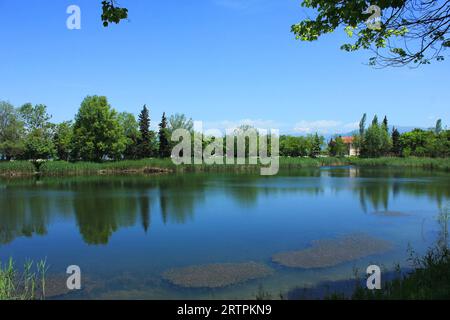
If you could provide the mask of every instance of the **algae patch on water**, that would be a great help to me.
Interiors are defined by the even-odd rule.
[[[409,214],[404,212],[396,211],[391,211],[385,210],[387,211],[377,211],[373,212],[374,215],[388,217],[403,217],[411,215]]]
[[[183,287],[194,288],[217,288],[224,287],[267,276],[272,274],[273,270],[266,265],[254,262],[247,262],[243,263],[227,263],[192,266],[171,269],[163,273],[163,278],[175,285]]]
[[[273,262],[287,267],[300,268],[320,268],[331,267],[336,265],[376,254],[381,254],[391,249],[391,244],[385,240],[379,239],[363,234],[353,234],[334,239],[314,240],[312,247],[298,251],[284,252],[276,254],[272,257]]]

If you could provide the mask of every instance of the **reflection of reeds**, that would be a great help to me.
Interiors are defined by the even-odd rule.
[[[233,263],[213,264],[196,266],[192,266],[181,268],[177,268],[166,271],[163,275],[164,278],[173,284],[183,287],[198,288],[215,288],[224,287],[254,279],[261,278],[270,275],[273,271],[268,267],[263,264],[252,262],[248,262],[244,263]]]
[[[331,267],[339,264],[375,254],[379,254],[388,251],[391,247],[389,242],[362,234],[355,234],[335,239],[314,241],[312,247],[298,251],[285,252],[276,254],[272,257],[273,261],[286,267],[301,268],[320,268]]]

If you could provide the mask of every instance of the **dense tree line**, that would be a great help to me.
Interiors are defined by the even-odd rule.
[[[360,129],[358,134],[354,135],[354,140],[356,145],[360,151],[360,156],[365,157],[398,156],[437,157],[446,157],[450,156],[450,130],[444,130],[442,127],[442,121],[438,120],[435,127],[427,130],[421,129],[416,129],[402,134],[395,128],[389,129],[387,116],[380,124],[376,115],[367,129],[365,125],[366,115],[364,115],[360,123]]]
[[[301,136],[284,135],[280,136],[280,156],[301,157],[307,157],[305,156],[315,157],[319,156],[322,152],[322,150],[325,139],[323,136],[319,136],[317,133],[313,135]]]
[[[177,142],[171,142],[171,134],[178,128],[186,129],[194,136],[193,121],[182,114],[176,114],[169,117],[164,113],[158,126],[158,132],[151,130],[150,110],[144,105],[137,120],[133,114],[125,112],[119,113],[110,106],[105,96],[88,96],[82,102],[74,121],[67,121],[57,124],[52,123],[45,104],[33,105],[29,103],[17,108],[6,102],[0,101],[0,156],[1,160],[22,159],[57,159],[69,161],[92,161],[134,159],[157,157],[165,158],[170,157],[172,148]],[[376,115],[366,129],[366,114],[360,121],[359,131],[353,135],[353,143],[361,157],[400,156],[441,157],[450,157],[450,130],[443,130],[441,119],[437,121],[435,128],[427,130],[418,129],[402,134],[395,128],[390,131],[387,117],[380,123]],[[325,138],[317,133],[305,136],[280,135],[280,155],[294,157],[314,157],[325,155],[342,157],[348,155],[348,146],[340,136],[332,138],[325,149]],[[202,136],[202,144],[204,148],[215,140],[215,137]],[[239,135],[254,127],[243,126],[234,131]],[[249,154],[250,147],[247,139],[245,154]],[[226,144],[222,153],[226,154]],[[269,151],[271,142],[269,138]]]
[[[160,124],[158,135],[150,129],[150,117],[148,108],[144,105],[137,121],[133,114],[125,112],[119,113],[110,106],[106,97],[98,96],[88,96],[83,101],[73,121],[67,121],[57,124],[52,123],[45,105],[38,105],[26,104],[17,109],[8,102],[0,101],[0,156],[2,160],[21,159],[55,159],[77,161],[94,161],[148,158],[157,156],[166,157],[170,156],[170,141],[169,130],[174,130],[173,126],[168,129],[168,122],[164,113]],[[169,122],[182,126],[187,120],[179,115],[170,116]]]
[[[401,134],[395,127],[390,130],[387,117],[380,123],[377,116],[375,115],[370,125],[366,126],[367,117],[365,113],[360,122],[358,132],[352,135],[353,145],[360,157],[373,158],[385,156],[408,157],[408,156],[427,157],[450,157],[450,130],[444,130],[442,126],[442,120],[438,120],[435,127],[427,130],[421,129],[417,129]],[[324,148],[324,144],[325,138],[317,134],[305,136],[296,136],[284,135],[280,137],[280,155],[294,157],[316,157],[320,155],[325,155],[341,157],[349,155],[349,145],[345,143],[342,137],[338,135],[330,139],[326,148]]]

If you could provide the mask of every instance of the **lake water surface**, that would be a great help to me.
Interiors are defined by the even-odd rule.
[[[79,265],[82,271],[83,290],[56,298],[166,299],[202,299],[243,298],[254,299],[258,291],[263,290],[275,296],[293,289],[314,286],[322,282],[352,278],[354,267],[362,270],[375,263],[390,271],[397,262],[406,267],[409,246],[422,253],[437,240],[441,231],[436,217],[450,199],[450,174],[413,170],[362,169],[347,167],[313,169],[285,172],[273,177],[237,174],[190,174],[159,176],[113,176],[0,180],[0,261],[13,257],[19,265],[27,259],[39,260],[46,258],[49,265],[49,281],[63,281],[67,265]],[[355,233],[364,234],[389,241],[393,248],[386,253],[373,255],[327,268],[302,269],[283,267],[272,262],[271,257],[276,253],[308,248],[314,240],[336,238]],[[172,268],[215,263],[236,263],[250,261],[265,264],[274,270],[273,275],[222,288],[183,288],[170,283],[160,275]]]

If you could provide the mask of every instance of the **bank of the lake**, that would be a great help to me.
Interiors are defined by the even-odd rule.
[[[99,163],[85,162],[49,161],[37,164],[30,161],[8,161],[0,162],[0,176],[9,177],[23,177],[32,176],[38,174],[45,176],[101,175],[110,174],[165,174],[175,172],[254,172],[259,171],[260,166],[250,165],[183,165],[177,166],[169,159],[164,159],[153,158],[149,159],[116,161],[108,161]],[[450,158],[420,158],[416,157],[402,158],[389,157],[379,158],[359,158],[355,157],[345,158],[328,157],[312,158],[308,158],[280,157],[280,169],[290,169],[333,166],[346,166],[351,165],[361,167],[382,167],[405,168],[420,168],[450,172]]]

